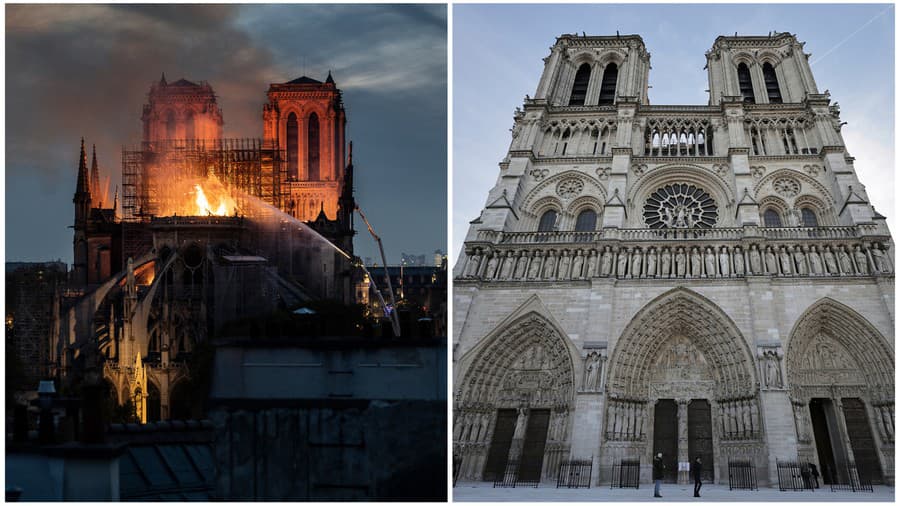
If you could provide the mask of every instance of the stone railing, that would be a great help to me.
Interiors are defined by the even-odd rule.
[[[547,242],[513,242],[525,239],[523,234],[512,234],[513,241],[506,242],[501,239],[499,244],[468,245],[460,279],[479,279],[483,281],[503,281],[580,280],[598,277],[612,277],[621,279],[672,278],[737,278],[749,276],[808,277],[850,276],[867,276],[893,273],[893,267],[886,243],[862,241],[850,238],[818,241],[786,242],[780,238],[775,242],[759,235],[748,236],[747,240],[738,241],[725,230],[725,237],[681,239],[677,242],[662,238],[644,242],[624,243],[619,241],[583,242],[570,240],[564,243],[552,243],[553,235],[534,234],[534,238],[546,238]]]
[[[565,231],[543,232],[508,232],[485,230],[478,230],[477,241],[508,245],[522,245],[579,244],[599,242],[606,240],[635,242],[648,241],[690,240],[711,241],[736,241],[749,238],[757,239],[761,237],[772,240],[847,239],[852,239],[867,235],[878,235],[876,225],[860,225],[856,226],[813,227],[782,227],[774,228],[749,226],[745,227],[697,229],[619,229],[611,228],[588,232]]]

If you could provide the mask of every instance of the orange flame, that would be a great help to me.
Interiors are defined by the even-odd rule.
[[[195,184],[194,187],[196,195],[195,199],[197,215],[202,216],[206,215],[225,216],[234,211],[235,207],[234,201],[228,196],[223,194],[218,196],[218,206],[214,209],[200,184]]]

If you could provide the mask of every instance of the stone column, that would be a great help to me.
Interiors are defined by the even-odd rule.
[[[677,463],[689,462],[688,447],[688,409],[689,399],[677,399],[678,413],[678,456]],[[689,473],[685,471],[678,471],[678,483],[688,483],[689,479]]]
[[[855,458],[847,427],[843,409],[842,399],[839,396],[832,399],[835,410],[835,417],[839,431],[841,443],[844,447],[848,461],[847,464],[855,465]]]
[[[510,447],[508,458],[509,461],[520,459],[522,453],[529,412],[528,408],[520,408],[518,414],[514,435]]]

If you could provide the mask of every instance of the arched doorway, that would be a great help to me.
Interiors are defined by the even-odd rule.
[[[655,453],[662,453],[668,469],[667,480],[675,481],[680,466],[697,457],[703,458],[707,479],[720,480],[729,457],[760,459],[762,446],[754,359],[741,333],[724,312],[709,300],[690,290],[677,288],[654,299],[636,314],[615,345],[610,360],[601,448],[601,466],[615,465],[622,459],[640,459],[644,465],[642,479],[650,480],[649,465]]]
[[[454,416],[454,454],[461,459],[460,480],[492,480],[505,470],[509,461],[519,461],[518,476],[520,480],[532,481],[554,477],[559,463],[568,453],[568,435],[574,403],[574,377],[572,356],[565,336],[545,317],[533,310],[505,325],[470,352],[472,359],[462,357],[461,362],[469,362],[458,390]]]
[[[817,463],[825,483],[846,480],[854,464],[860,476],[870,479],[875,483],[893,483],[894,409],[894,354],[886,339],[862,316],[850,308],[830,298],[825,298],[812,305],[798,320],[791,333],[786,353],[786,365],[801,458]]]

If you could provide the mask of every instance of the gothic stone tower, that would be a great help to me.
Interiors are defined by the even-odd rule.
[[[767,37],[719,37],[707,54],[710,96],[708,105],[650,105],[647,94],[649,55],[640,36],[560,36],[552,47],[536,91],[514,115],[511,144],[481,215],[471,222],[455,272],[454,379],[454,454],[462,459],[462,480],[494,479],[511,459],[520,461],[519,479],[553,479],[562,459],[594,457],[594,483],[610,481],[609,469],[623,459],[640,459],[642,480],[649,480],[651,455],[662,451],[675,481],[679,464],[702,456],[709,479],[726,480],[729,458],[752,460],[763,483],[777,481],[776,460],[816,461],[827,481],[843,479],[851,465],[876,482],[893,483],[894,427],[893,244],[884,219],[871,205],[841,135],[840,111],[827,94],[819,93],[801,44],[792,34],[776,33]]]
[[[287,188],[286,211],[302,221],[314,221],[322,210],[330,221],[336,219],[338,211],[338,201],[341,196],[345,156],[344,150],[346,118],[340,92],[330,73],[324,83],[305,76],[280,84],[271,84],[267,94],[268,102],[263,109],[264,131],[264,145],[281,149],[285,152],[287,181],[283,183]]]
[[[166,140],[214,141],[222,138],[223,115],[217,104],[216,96],[211,86],[207,82],[195,83],[182,79],[170,84],[166,81],[164,73],[159,82],[153,85],[148,96],[148,103],[143,106],[143,142],[156,143]]]

